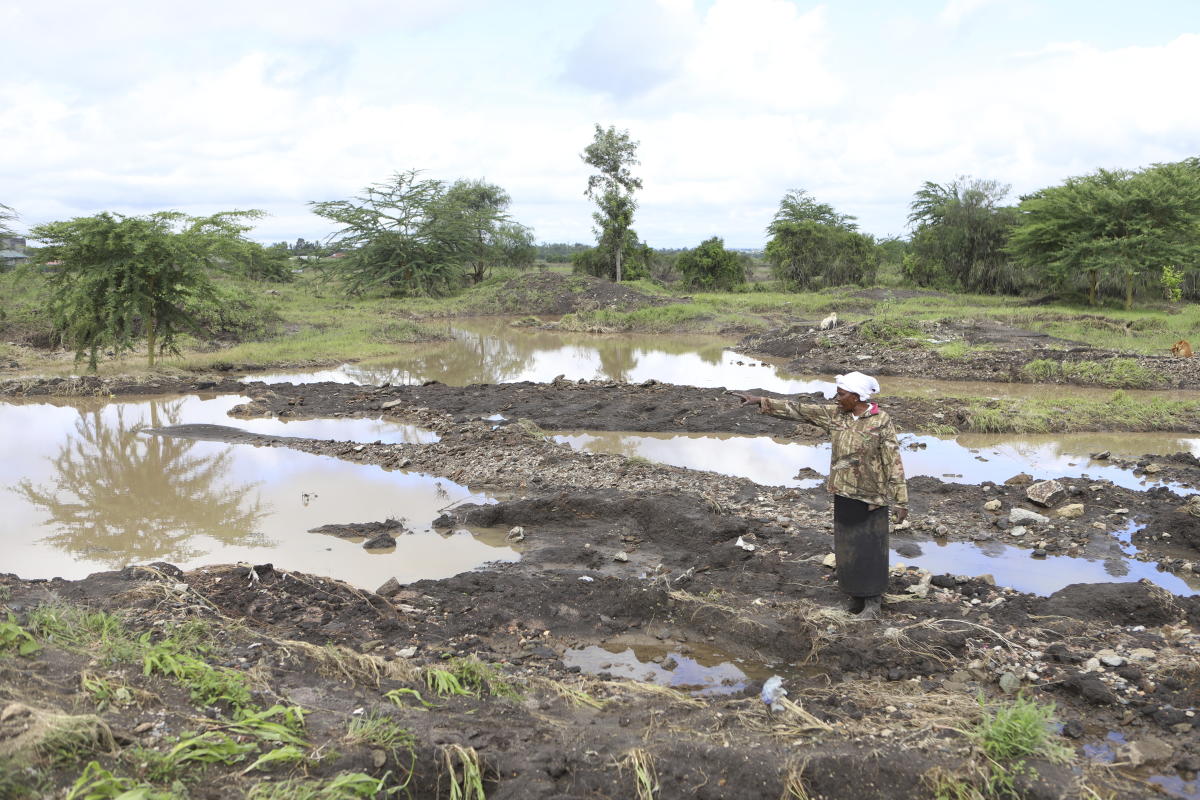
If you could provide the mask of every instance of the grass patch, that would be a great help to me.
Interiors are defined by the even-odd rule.
[[[172,800],[179,796],[172,792],[160,791],[149,785],[137,783],[130,779],[116,776],[95,761],[91,761],[67,792],[65,800],[124,800]]]
[[[1140,365],[1136,360],[1128,358],[1114,358],[1102,361],[1058,361],[1047,359],[1036,359],[1025,364],[1022,369],[1027,377],[1036,382],[1065,382],[1121,388],[1143,388],[1154,384],[1157,378],[1152,371]]]
[[[1058,399],[1012,398],[966,398],[966,422],[962,431],[986,433],[1052,433],[1097,430],[1160,431],[1193,430],[1200,422],[1200,401],[1174,401],[1158,398],[1136,399],[1121,391],[1116,391],[1107,399],[1080,398]]]
[[[892,346],[900,345],[909,339],[921,335],[921,330],[912,320],[899,317],[879,317],[865,320],[858,326],[857,333],[861,338],[881,344]]]
[[[450,796],[451,800],[487,800],[483,782],[483,765],[475,749],[453,744],[442,748],[442,764],[449,782]]]
[[[139,647],[133,636],[126,628],[121,617],[101,611],[92,611],[73,605],[55,603],[39,605],[30,611],[27,618],[28,629],[45,643],[54,645],[73,651],[87,651],[97,656],[102,663],[109,663],[134,660]]]
[[[385,779],[373,777],[364,773],[343,772],[329,779],[317,779],[295,778],[272,783],[261,783],[251,788],[245,795],[246,800],[354,800],[358,798],[372,798],[389,788]]]
[[[643,748],[636,748],[629,751],[621,762],[621,766],[630,770],[633,775],[634,781],[635,796],[640,800],[652,800],[658,792],[660,787],[655,768],[653,756]]]
[[[521,692],[496,669],[482,662],[473,656],[453,659],[449,661],[446,668],[427,667],[422,671],[426,688],[438,696],[444,698],[455,696],[468,696],[479,697],[485,693],[496,697],[519,698]]]
[[[1022,696],[1010,704],[989,709],[980,699],[982,718],[970,733],[988,759],[1000,762],[1029,757],[1040,757],[1055,763],[1062,763],[1071,759],[1072,750],[1056,741],[1050,727],[1054,720],[1055,707],[1053,703],[1042,705]]]
[[[40,650],[41,646],[34,637],[17,623],[15,615],[9,612],[5,621],[0,622],[0,654],[6,654],[15,653],[21,656],[31,656]]]

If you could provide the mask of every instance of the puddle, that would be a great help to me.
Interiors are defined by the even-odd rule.
[[[978,576],[991,573],[998,586],[1008,586],[1022,592],[1046,596],[1074,583],[1134,582],[1144,578],[1174,594],[1185,596],[1200,594],[1200,577],[1183,578],[1168,572],[1158,570],[1154,564],[1125,558],[1119,551],[1109,557],[1100,559],[1053,555],[1042,558],[1032,558],[1028,549],[1012,547],[1000,542],[985,543],[918,541],[923,554],[916,557],[904,557],[892,549],[891,562],[921,567],[933,573]]]
[[[1152,775],[1146,781],[1158,787],[1160,793],[1166,796],[1186,800],[1200,800],[1200,778],[1187,781],[1176,775]]]
[[[460,502],[490,502],[455,483],[423,474],[393,471],[290,450],[144,435],[143,428],[200,421],[229,422],[223,411],[240,399],[188,397],[135,402],[79,401],[79,408],[46,404],[0,404],[0,481],[4,486],[4,517],[0,525],[5,570],[27,578],[79,578],[96,571],[163,559],[187,569],[207,564],[248,561],[339,578],[371,590],[393,576],[402,582],[453,575],[491,561],[513,561],[519,557],[498,532],[440,534],[429,527],[444,507]],[[247,420],[244,427],[257,432],[371,441],[428,441],[431,434],[406,426],[363,420]],[[403,517],[414,534],[399,536],[395,550],[370,553],[355,543],[306,532],[324,524],[379,521]]]
[[[568,650],[563,654],[563,663],[568,667],[579,667],[582,672],[593,675],[607,673],[615,677],[630,679],[680,689],[702,697],[741,692],[753,680],[761,680],[772,674],[760,665],[758,669],[711,648],[689,645],[690,652],[686,655],[663,647],[640,645],[629,646],[609,644],[602,646],[596,645]]]
[[[1200,800],[1200,779],[1185,780],[1177,775],[1151,774],[1141,779],[1157,787],[1160,795],[1187,800]],[[1085,757],[1098,763],[1113,764],[1118,760],[1118,753],[1127,743],[1126,737],[1119,732],[1109,731],[1103,740],[1097,742],[1084,744],[1081,749]],[[1137,771],[1144,775],[1145,768]]]
[[[830,443],[802,444],[765,436],[752,437],[729,434],[588,432],[562,432],[553,438],[580,450],[642,457],[655,462],[747,478],[764,485],[799,487],[818,486],[822,481],[795,477],[805,467],[827,475],[830,455]],[[909,477],[924,475],[959,483],[1002,482],[1023,471],[1038,479],[1086,476],[1136,490],[1164,485],[1183,495],[1198,491],[1182,485],[1153,480],[1103,462],[1062,453],[1050,438],[1031,446],[1022,439],[1007,441],[994,440],[989,448],[964,446],[959,440],[901,434],[903,464]],[[1136,447],[1136,434],[1123,437],[1128,447]],[[1159,437],[1150,435],[1146,447],[1162,443]],[[1087,445],[1082,438],[1071,444],[1069,450]]]
[[[1119,748],[1127,743],[1123,734],[1111,730],[1102,742],[1085,744],[1082,747],[1084,755],[1091,760],[1102,763],[1113,763],[1116,759],[1116,752]]]
[[[333,369],[250,375],[247,380],[300,383],[328,381],[377,385],[387,383],[394,385],[419,384],[432,379],[454,386],[530,381],[547,383],[561,374],[570,380],[610,380],[636,383],[651,379],[669,383],[696,386],[758,388],[787,393],[822,391],[833,393],[833,384],[827,379],[787,375],[761,360],[726,350],[728,339],[702,335],[602,335],[547,331],[510,326],[510,318],[481,318],[453,322],[449,328],[454,340],[398,347],[394,357],[369,363],[345,364]]]

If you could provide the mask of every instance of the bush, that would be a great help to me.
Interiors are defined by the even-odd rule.
[[[745,266],[739,254],[726,250],[721,237],[711,237],[694,249],[685,251],[679,255],[676,265],[686,284],[691,287],[710,290],[728,290],[745,283],[746,275]]]

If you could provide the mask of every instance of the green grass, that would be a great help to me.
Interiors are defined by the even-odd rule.
[[[1010,704],[989,708],[980,700],[982,717],[970,733],[984,754],[994,761],[1001,762],[1028,757],[1040,757],[1058,764],[1071,759],[1072,750],[1057,741],[1051,729],[1054,719],[1055,705],[1051,703],[1043,705],[1024,697],[1019,697]]]
[[[354,800],[358,798],[373,798],[390,788],[386,779],[373,777],[363,773],[343,772],[329,779],[308,778],[294,778],[277,782],[256,784],[245,795],[246,800]]]
[[[1081,397],[1043,399],[1039,398],[965,398],[967,421],[961,430],[984,433],[1054,433],[1097,430],[1172,431],[1194,429],[1200,422],[1200,402],[1160,399],[1136,399],[1120,390],[1105,399]]]
[[[139,783],[127,778],[118,777],[102,767],[96,760],[88,763],[84,770],[67,792],[65,800],[145,800],[172,800],[178,796],[172,792],[160,791],[149,785]]]
[[[31,656],[40,650],[41,646],[33,636],[18,624],[14,615],[9,611],[6,621],[0,621],[0,655],[15,653],[22,656]]]
[[[1023,371],[1030,380],[1036,382],[1070,382],[1082,384],[1126,388],[1140,388],[1152,385],[1156,380],[1155,374],[1132,358],[1115,358],[1102,361],[1056,361],[1048,359],[1037,359],[1024,364]]]

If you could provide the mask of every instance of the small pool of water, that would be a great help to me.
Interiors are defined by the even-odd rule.
[[[935,574],[965,575],[971,577],[987,574],[994,576],[997,586],[1007,586],[1022,592],[1047,596],[1071,584],[1084,583],[1134,582],[1144,578],[1174,594],[1188,596],[1200,594],[1200,577],[1190,576],[1187,580],[1171,573],[1158,570],[1154,564],[1130,559],[1117,551],[1107,558],[1097,559],[1054,555],[1033,559],[1030,549],[1013,547],[995,541],[983,543],[920,541],[921,555],[916,557],[902,556],[893,549],[890,562],[918,566]]]
[[[563,654],[563,663],[568,667],[579,667],[582,672],[593,675],[607,673],[613,676],[671,687],[702,696],[730,694],[743,691],[751,680],[762,680],[770,674],[766,669],[735,660],[720,652],[703,646],[689,647],[690,652],[686,655],[668,648],[645,645],[621,645],[607,644],[602,646],[596,645],[568,650]]]
[[[553,438],[578,450],[637,456],[665,464],[748,478],[763,485],[807,487],[821,484],[821,480],[796,475],[804,467],[827,475],[831,448],[829,443],[800,444],[780,438],[726,434],[586,432],[561,432]],[[903,434],[899,437],[907,476],[931,476],[950,482],[977,484],[988,480],[998,484],[1023,471],[1038,479],[1086,476],[1096,480],[1107,480],[1125,488],[1140,490],[1162,485],[1182,494],[1196,493],[1195,489],[1133,474],[1130,470],[1074,454],[1070,450],[1087,449],[1086,439],[1074,439],[1066,453],[1058,443],[1046,439],[1030,446],[1022,438],[1009,441],[993,440],[986,446],[967,446],[954,439]],[[1145,442],[1147,448],[1163,443],[1157,436]],[[1133,433],[1126,438],[1127,447],[1135,448]]]
[[[79,407],[0,403],[0,473],[5,513],[0,523],[3,570],[28,578],[81,578],[92,572],[160,560],[191,568],[206,564],[245,561],[340,578],[365,589],[374,589],[393,576],[402,582],[453,575],[493,561],[513,561],[519,557],[498,532],[437,533],[429,526],[445,507],[461,502],[491,502],[489,498],[451,481],[418,473],[394,471],[281,448],[234,445],[143,434],[144,428],[201,421],[229,423],[223,412],[239,398],[184,398],[125,402],[81,401]],[[341,419],[283,423],[276,420],[237,420],[239,426],[265,433],[376,441],[431,441],[432,434],[409,426]],[[388,518],[403,519],[412,533],[399,536],[394,550],[369,552],[356,543],[307,532],[321,525],[381,521]]]

